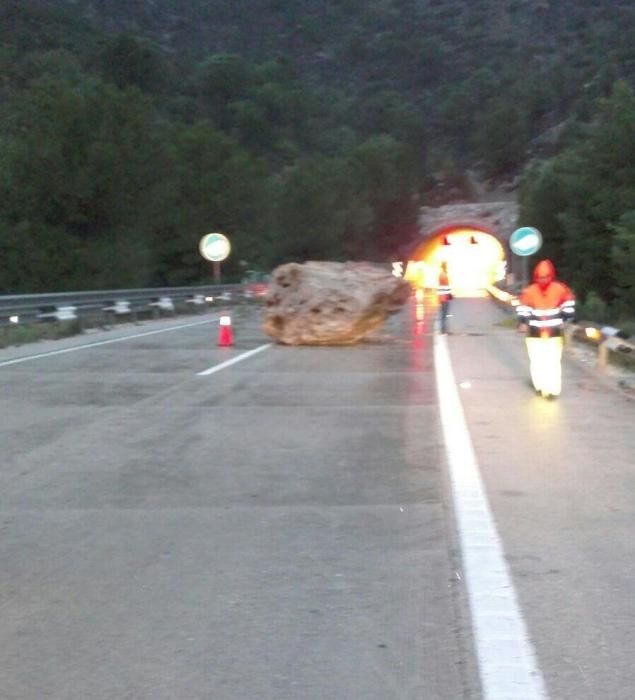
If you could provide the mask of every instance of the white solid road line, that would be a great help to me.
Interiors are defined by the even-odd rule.
[[[156,330],[124,336],[103,341],[98,341],[49,352],[30,355],[4,361],[0,361],[0,367],[21,363],[76,351],[110,344],[147,336],[210,323],[218,320],[218,315],[213,318],[201,321],[173,326]]]
[[[245,359],[270,347],[272,343],[268,343],[246,352],[219,364],[197,373],[197,376],[205,376],[210,375]]]
[[[526,627],[485,491],[467,427],[448,352],[446,336],[434,335],[434,355],[437,387],[445,445],[448,459],[457,524],[462,554],[462,559],[484,700],[519,698],[526,700],[547,700],[547,692]]]

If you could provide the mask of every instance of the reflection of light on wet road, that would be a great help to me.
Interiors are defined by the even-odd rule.
[[[415,469],[420,469],[427,449],[425,434],[421,426],[429,410],[436,402],[432,357],[432,330],[436,309],[436,293],[426,292],[422,289],[417,289],[410,301],[408,307],[409,356],[408,371],[408,382],[405,403],[403,409],[401,425],[402,437],[402,453],[408,465]]]
[[[422,371],[424,366],[423,359],[423,354],[426,350],[427,341],[424,336],[426,332],[425,296],[423,290],[417,288],[415,296],[414,304],[411,304],[410,319],[411,335],[412,339],[411,350],[411,369],[418,371]]]
[[[415,310],[416,318],[418,322],[423,322],[425,318],[425,293],[423,289],[417,287],[415,294],[415,301],[416,299]]]

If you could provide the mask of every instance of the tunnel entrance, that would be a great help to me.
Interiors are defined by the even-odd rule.
[[[505,252],[501,244],[495,236],[483,230],[471,227],[453,227],[435,231],[414,250],[407,264],[404,277],[417,287],[436,288],[440,263],[446,262],[453,294],[458,297],[475,297],[485,295],[487,287],[497,281],[505,278],[506,270]]]

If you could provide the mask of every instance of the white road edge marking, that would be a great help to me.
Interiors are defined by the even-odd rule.
[[[0,367],[6,366],[48,357],[72,352],[76,351],[124,341],[137,338],[166,332],[210,323],[218,320],[218,315],[213,318],[201,321],[173,326],[166,328],[134,334],[106,340],[93,342],[58,350],[26,356],[5,361],[0,361]]]
[[[197,373],[197,376],[205,376],[210,375],[225,368],[243,360],[272,346],[271,342],[258,347],[219,364]]]
[[[548,700],[546,689],[517,599],[510,572],[504,557],[502,545],[490,508],[467,427],[448,352],[446,336],[434,335],[434,360],[442,426],[448,460],[465,577],[484,700],[520,699],[525,700]]]

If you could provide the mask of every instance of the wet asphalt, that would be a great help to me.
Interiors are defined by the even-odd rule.
[[[63,340],[0,350],[0,566],[0,696],[9,700],[201,699],[474,700],[480,693],[438,409],[433,359],[434,307],[428,302],[418,318],[412,304],[361,345],[341,348],[271,347],[206,377],[197,373],[269,342],[261,333],[258,306],[232,309],[234,346],[217,348],[217,324],[211,315],[148,322]],[[505,322],[505,314],[486,299],[455,299],[448,346],[474,448],[517,593],[551,698],[630,700],[635,694],[632,660],[635,642],[635,604],[631,587],[635,565],[635,439],[632,402],[566,356],[562,397],[544,402],[531,391],[522,340]]]

